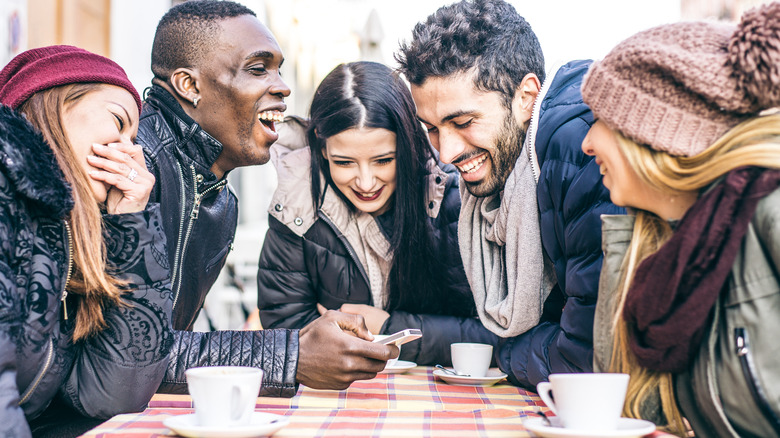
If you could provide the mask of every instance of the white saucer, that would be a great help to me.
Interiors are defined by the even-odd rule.
[[[549,438],[639,438],[652,433],[656,430],[655,424],[649,421],[639,419],[627,418],[620,418],[618,421],[618,427],[616,430],[595,432],[596,431],[586,431],[574,429],[569,429],[561,427],[560,421],[556,416],[549,417],[552,426],[546,424],[544,419],[540,417],[528,417],[523,420],[523,426],[537,436]]]
[[[492,368],[488,370],[486,377],[475,377],[459,376],[450,374],[438,369],[433,370],[433,375],[445,381],[446,383],[454,385],[471,386],[491,386],[507,377],[506,373],[502,373],[498,368]]]
[[[398,374],[403,373],[417,366],[417,364],[413,362],[407,361],[398,360],[396,363],[391,366],[386,366],[383,370],[378,373],[382,374]]]
[[[271,435],[283,427],[289,424],[289,420],[285,417],[279,415],[261,412],[253,412],[250,425],[225,428],[199,426],[195,413],[189,414],[172,416],[167,418],[163,421],[163,425],[170,429],[175,433],[183,437],[206,438],[246,438]]]

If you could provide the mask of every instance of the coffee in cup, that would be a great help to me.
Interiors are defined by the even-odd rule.
[[[191,368],[185,371],[189,393],[193,401],[197,421],[200,426],[228,428],[249,425],[261,385],[263,371],[257,368],[238,366],[215,366]]]
[[[451,346],[451,353],[453,368],[459,374],[467,375],[473,377],[485,377],[489,369],[492,358],[493,345],[476,343],[453,343]]]
[[[540,382],[537,386],[537,391],[542,400],[559,418],[563,427],[577,430],[595,432],[606,432],[616,430],[623,409],[629,378],[629,374],[611,373],[573,373],[569,374],[549,374],[549,382]]]

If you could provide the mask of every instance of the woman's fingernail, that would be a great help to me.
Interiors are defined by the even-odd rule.
[[[100,149],[106,148],[105,147],[105,146],[101,144],[95,143],[93,143],[93,148]]]

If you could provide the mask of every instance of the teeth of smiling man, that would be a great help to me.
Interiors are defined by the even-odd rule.
[[[462,166],[458,165],[457,168],[462,172],[467,173],[471,173],[475,171],[487,158],[487,154],[485,154],[481,157]]]
[[[281,122],[284,120],[284,114],[279,111],[265,111],[258,114],[258,119],[262,121]]]

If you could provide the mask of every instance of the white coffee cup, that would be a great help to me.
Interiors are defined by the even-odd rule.
[[[618,423],[624,404],[629,378],[629,374],[609,373],[574,373],[570,374],[549,374],[549,382],[540,382],[537,386],[538,393],[542,400],[559,418],[563,427],[585,431],[605,432],[617,429]]]
[[[453,343],[451,346],[451,354],[453,367],[457,373],[471,376],[472,377],[485,377],[489,369],[492,357],[493,345],[476,343]]]
[[[196,417],[200,426],[211,427],[225,427],[246,426],[250,423],[262,381],[263,371],[257,368],[238,366],[216,366],[212,367],[198,367],[185,370],[189,392],[194,404]]]
[[[390,368],[394,366],[397,362],[400,356],[400,352],[401,346],[396,344],[399,350],[399,356],[389,359],[386,364],[385,368]],[[373,335],[374,337],[374,341],[378,342],[385,338],[386,338],[391,335],[380,335],[376,334],[378,335]]]

